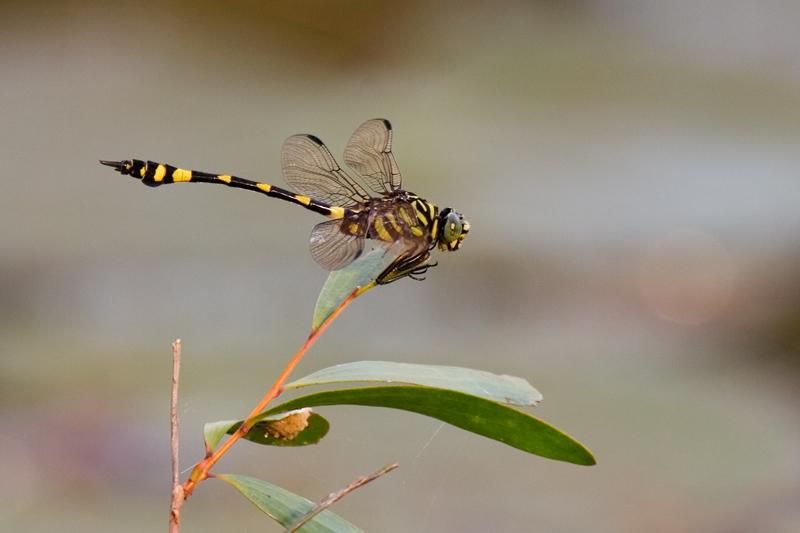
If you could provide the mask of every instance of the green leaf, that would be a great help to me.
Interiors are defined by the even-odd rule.
[[[225,434],[233,428],[232,432],[241,425],[241,421],[235,420],[224,420],[222,421],[212,422],[204,424],[203,432],[207,449],[212,450],[216,449]]]
[[[318,371],[286,385],[286,389],[322,384],[357,382],[372,382],[401,383],[453,390],[481,397],[492,401],[523,406],[534,405],[542,400],[542,395],[525,380],[518,377],[494,374],[483,371],[458,367],[378,361],[360,361],[333,366]]]
[[[307,421],[308,425],[293,438],[278,438],[270,435],[267,430],[267,424],[281,418],[286,414],[282,412],[280,415],[266,417],[253,426],[243,438],[258,444],[283,447],[295,447],[316,444],[329,432],[330,424],[326,419],[317,413],[311,413]],[[205,423],[204,430],[205,440],[209,449],[214,450],[225,434],[232,434],[241,426],[241,421],[233,420]]]
[[[287,529],[313,508],[315,504],[309,500],[280,487],[258,479],[247,476],[228,474],[219,474],[214,477],[231,485],[263,512]],[[362,532],[362,530],[330,511],[325,509],[298,530],[303,533],[333,533]]]
[[[577,441],[549,424],[516,409],[475,396],[460,392],[428,387],[410,386],[378,386],[374,387],[326,391],[297,398],[264,412],[263,416],[298,408],[326,405],[357,405],[394,408],[414,412],[433,417],[466,430],[501,442],[524,451],[544,457],[581,465],[594,465],[595,460],[590,451]]]
[[[326,320],[354,291],[358,291],[358,295],[375,286],[375,281],[382,271],[386,268],[385,259],[386,250],[382,248],[375,248],[357,259],[341,270],[331,272],[328,277],[318,297],[312,322],[312,331],[317,330]]]

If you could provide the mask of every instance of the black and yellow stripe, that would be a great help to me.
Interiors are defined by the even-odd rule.
[[[132,159],[120,161],[99,161],[104,165],[112,167],[123,175],[128,175],[141,180],[146,186],[155,187],[165,184],[190,182],[197,183],[213,183],[225,185],[231,187],[253,191],[296,204],[332,219],[342,219],[352,211],[343,207],[329,205],[304,195],[294,193],[267,183],[253,181],[230,175],[216,174],[179,168],[168,164]]]
[[[437,206],[415,195],[408,193],[409,200],[415,211],[416,216],[419,225],[427,229],[432,240],[436,240],[439,228],[438,227],[439,222],[438,218],[439,210]]]

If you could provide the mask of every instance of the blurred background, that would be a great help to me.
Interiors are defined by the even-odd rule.
[[[548,461],[416,415],[380,409],[337,407],[323,409],[333,428],[321,444],[301,449],[268,449],[243,442],[216,470],[261,477],[315,500],[394,460],[401,469],[339,502],[334,510],[369,531],[736,532],[800,530],[800,150],[800,5],[794,2],[551,1],[495,4],[473,2],[3,2],[0,6],[0,258],[0,529],[7,531],[156,531],[166,529],[169,492],[168,412],[172,338],[184,339],[181,403],[183,467],[202,456],[202,423],[248,412],[307,333],[316,296],[326,277],[306,251],[314,214],[257,195],[193,184],[152,190],[97,164],[98,159],[144,158],[282,184],[279,147],[289,134],[308,132],[320,136],[338,157],[352,131],[366,118],[389,117],[395,128],[394,151],[408,189],[466,214],[473,229],[459,253],[444,255],[423,284],[408,280],[369,292],[346,312],[302,362],[297,377],[338,362],[377,359],[465,366],[525,377],[545,395],[535,414],[580,439],[595,452],[599,465],[589,468]],[[279,531],[278,527],[227,486],[211,480],[184,507],[187,531]]]

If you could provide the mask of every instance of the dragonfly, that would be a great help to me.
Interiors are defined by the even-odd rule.
[[[470,224],[462,215],[449,207],[443,209],[415,194],[403,189],[401,175],[392,151],[393,129],[387,119],[371,119],[360,125],[351,136],[344,151],[344,160],[352,172],[343,169],[318,137],[308,134],[293,135],[285,141],[282,148],[281,164],[284,180],[295,190],[291,191],[270,184],[229,175],[183,169],[169,164],[135,159],[116,161],[100,160],[101,164],[111,167],[122,175],[130,175],[150,187],[183,182],[212,183],[260,193],[298,205],[328,218],[313,227],[310,238],[310,251],[313,258],[324,270],[335,271],[346,267],[363,253],[366,243],[385,248],[388,265],[376,278],[377,284],[388,284],[406,277],[421,281],[428,269],[437,266],[437,262],[431,260],[431,250],[457,251],[470,230]]]

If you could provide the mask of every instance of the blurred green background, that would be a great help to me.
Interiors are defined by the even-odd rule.
[[[352,130],[368,117],[387,117],[395,126],[395,153],[407,188],[466,214],[473,229],[459,253],[444,255],[423,284],[408,280],[369,292],[345,313],[298,368],[297,377],[336,362],[377,359],[467,366],[526,377],[546,398],[534,412],[591,446],[600,463],[591,469],[548,461],[413,414],[355,407],[325,408],[333,430],[321,444],[303,449],[268,449],[242,442],[217,470],[259,476],[316,500],[365,473],[397,460],[401,469],[340,502],[335,511],[369,531],[735,532],[800,530],[800,245],[800,5],[794,2],[675,2],[604,0],[489,4],[457,2],[3,2],[0,6],[0,258],[0,529],[7,531],[155,531],[166,529],[169,491],[168,407],[171,339],[184,339],[182,387],[183,466],[202,456],[201,423],[245,414],[307,334],[315,297],[326,276],[306,251],[313,214],[257,195],[197,184],[150,190],[97,164],[98,159],[142,158],[280,183],[280,146],[286,136],[304,131],[319,135],[338,157]],[[226,485],[211,480],[185,506],[185,531],[279,531],[277,527]]]

